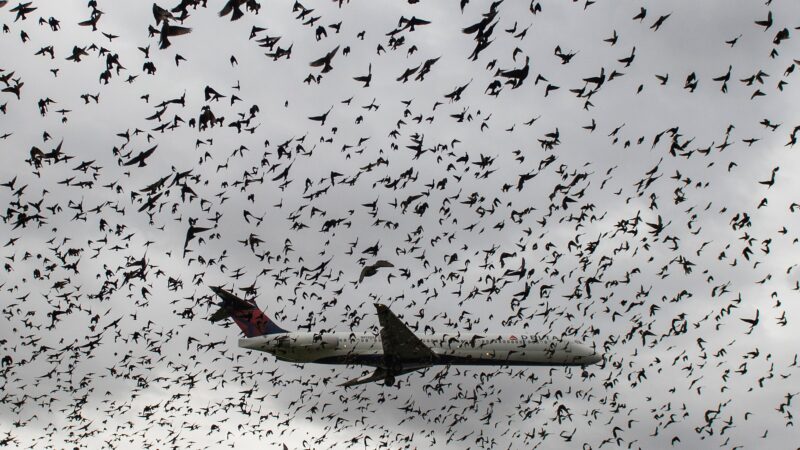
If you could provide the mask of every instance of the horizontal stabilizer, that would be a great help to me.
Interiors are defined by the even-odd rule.
[[[215,286],[210,288],[223,300],[223,303],[217,311],[210,316],[209,320],[212,322],[216,322],[228,318],[236,311],[244,311],[252,309],[256,306],[255,305],[228,292],[218,287]]]

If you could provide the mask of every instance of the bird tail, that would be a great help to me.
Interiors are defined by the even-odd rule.
[[[209,319],[213,323],[230,317],[242,331],[246,337],[251,337],[288,332],[276,324],[251,300],[245,300],[219,287],[213,286],[211,288],[222,300],[220,307]]]

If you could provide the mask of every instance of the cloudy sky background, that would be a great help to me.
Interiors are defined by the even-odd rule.
[[[14,189],[0,188],[5,213],[3,259],[0,354],[14,361],[4,369],[0,438],[13,446],[220,447],[226,445],[304,448],[376,447],[383,440],[391,448],[599,448],[604,442],[641,448],[782,445],[793,440],[796,403],[781,407],[796,390],[797,251],[797,152],[786,144],[800,117],[795,72],[785,74],[799,54],[795,36],[796,3],[597,2],[593,4],[544,2],[536,16],[523,3],[500,3],[492,43],[475,62],[467,59],[476,42],[460,30],[479,21],[491,4],[472,1],[461,12],[457,2],[369,2],[305,4],[329,34],[321,40],[292,13],[292,2],[262,2],[261,11],[234,22],[217,14],[224,2],[211,1],[184,22],[193,31],[162,51],[146,31],[154,21],[149,4],[102,2],[98,33],[76,24],[91,15],[85,4],[33,2],[38,9],[16,23],[9,3],[0,12],[9,32],[0,35],[3,71],[24,82],[20,98],[0,93],[2,149],[1,183],[16,178]],[[463,330],[566,335],[598,346],[606,357],[585,376],[578,369],[436,368],[402,377],[397,388],[369,385],[345,391],[335,385],[362,374],[362,367],[295,366],[237,348],[238,328],[211,325],[210,284],[239,288],[256,285],[259,305],[285,329],[350,329],[352,308],[362,320],[354,329],[365,330],[378,324],[371,303],[380,300],[422,331],[427,324],[440,332]],[[195,200],[182,202],[178,186],[165,190],[151,218],[139,209],[146,195],[130,196],[160,178],[191,169]],[[185,94],[185,106],[169,105],[162,120],[197,118],[205,104],[227,125],[201,132],[185,124],[163,133],[154,131],[156,104]],[[124,69],[105,86],[97,81],[106,61],[93,51],[80,64],[65,60],[73,47],[94,44],[118,54]],[[483,93],[499,69],[522,68],[529,55],[530,75],[517,90],[506,84],[496,98]],[[271,60],[249,35],[254,24],[292,48],[291,59]],[[158,146],[145,167],[121,166],[112,149],[126,143],[117,133],[138,130],[122,153]],[[75,158],[35,170],[27,160],[34,145],[46,152],[63,140],[63,153]],[[406,42],[392,51],[388,35],[401,16],[424,18],[432,23],[400,34]],[[623,72],[592,95],[590,108],[572,93],[601,73]],[[302,81],[319,70],[308,65],[337,46],[341,48],[319,84]],[[404,69],[440,57],[424,81],[397,82]],[[182,252],[190,217],[209,227],[216,216],[219,224]],[[397,267],[355,284],[364,262],[390,259]],[[47,224],[13,228],[23,206],[32,215],[39,200]],[[259,106],[252,134],[226,126],[253,105]],[[513,314],[512,297],[530,284],[522,320],[503,325]],[[131,262],[147,257],[147,278],[122,283]],[[556,184],[569,184],[577,173],[587,173],[567,194],[576,201],[563,210]],[[668,129],[675,127],[689,157],[671,155]],[[318,285],[298,274],[330,259]],[[551,154],[556,159],[517,191],[519,175],[535,171]],[[345,179],[311,201],[303,196],[329,186],[331,170]],[[621,220],[642,217],[635,234],[616,231]],[[566,66],[553,54],[556,45],[578,54]],[[561,143],[548,151],[538,141],[557,129]],[[423,148],[434,148],[414,160],[413,134],[424,135]],[[228,96],[217,103],[203,100],[206,85]],[[524,261],[529,274],[521,280],[503,275]],[[59,32],[37,23],[40,16],[61,20]],[[734,230],[731,219],[747,212],[751,225]],[[118,285],[105,299],[95,297],[107,279]],[[254,251],[239,242],[253,233],[263,241]],[[373,65],[370,88],[353,80]],[[321,233],[324,221],[339,218],[349,223]],[[291,163],[288,187],[272,179]],[[657,238],[648,231],[660,216],[667,226]],[[393,189],[385,186],[410,168],[413,175]],[[100,103],[85,105],[80,94],[100,92]],[[42,117],[36,102],[47,97],[56,101]],[[146,45],[157,73],[143,73]],[[265,181],[234,187],[248,172]],[[443,96],[468,83],[460,102]],[[244,209],[264,218],[260,225],[244,221]],[[699,80],[694,93],[683,87],[690,72]],[[486,170],[473,164],[483,155],[496,159]],[[791,37],[776,46],[772,40],[785,26]],[[307,119],[332,108],[325,125]],[[289,156],[278,157],[277,146],[291,139]],[[654,181],[644,190],[635,185],[653,170]],[[717,80],[732,66],[726,94]],[[72,170],[83,161],[95,161],[89,173]],[[505,32],[516,24],[517,32],[530,27],[523,40]],[[53,44],[56,59],[34,53]],[[761,71],[764,84],[740,82]],[[516,224],[510,213],[535,208]],[[642,22],[630,20],[644,5],[648,14]],[[649,27],[665,14],[671,14],[657,32]],[[772,12],[770,29],[754,24]],[[361,253],[379,241],[377,258]],[[583,282],[597,276],[589,298]],[[422,193],[404,212],[400,202]],[[473,120],[460,122],[450,115],[464,112]],[[390,163],[366,171],[380,156]],[[780,126],[774,131],[760,124],[764,118]],[[375,217],[363,205],[378,200]],[[430,206],[421,216],[413,211],[424,201]],[[750,335],[745,321],[760,316]],[[763,184],[777,166],[774,186]],[[445,189],[425,187],[447,178]],[[630,67],[619,62],[636,50]],[[694,263],[686,273],[677,258]],[[603,42],[617,30],[617,44]],[[557,418],[562,404],[572,415]],[[73,185],[92,179],[92,189]],[[80,253],[59,260],[71,247]],[[168,290],[169,277],[183,284]],[[548,83],[560,87],[544,97]],[[120,36],[110,42],[100,31]],[[329,25],[342,21],[338,35]]]

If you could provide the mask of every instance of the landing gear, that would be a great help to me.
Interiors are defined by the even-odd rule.
[[[391,355],[384,355],[384,374],[385,372],[384,385],[391,388],[395,383],[395,374],[399,373],[402,367],[400,363],[396,358]]]

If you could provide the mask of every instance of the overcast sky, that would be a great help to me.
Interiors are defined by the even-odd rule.
[[[512,2],[469,2],[462,8],[457,1],[317,3],[265,2],[236,21],[218,15],[226,2],[213,0],[170,25],[192,28],[161,50],[150,3],[99,1],[97,30],[79,24],[94,16],[85,2],[33,2],[23,19],[9,3],[0,8],[0,55],[0,137],[2,294],[0,442],[11,447],[244,448],[551,448],[783,447],[796,440],[797,387],[798,252],[799,166],[793,131],[800,123],[796,35],[800,6],[795,2]],[[581,340],[604,353],[604,362],[586,369],[439,367],[399,377],[397,386],[336,387],[370,368],[292,364],[236,347],[240,330],[209,323],[214,284],[233,290],[254,286],[264,311],[286,330],[377,330],[374,302],[386,303],[411,326],[443,332],[535,333]],[[489,15],[487,47],[472,60],[477,35],[462,31]],[[380,258],[396,265],[356,284],[360,269]],[[405,71],[437,58],[423,79],[398,80]],[[221,124],[202,131],[194,124],[207,106]],[[309,64],[337,48],[329,72]],[[124,163],[156,145],[143,166]],[[391,33],[413,16],[429,23]],[[185,244],[190,224],[209,229]],[[119,55],[106,85],[107,55]],[[521,81],[507,76],[527,65],[529,74]],[[215,102],[204,97],[207,86],[225,97]],[[67,59],[75,48],[86,49],[80,63]],[[290,58],[264,55],[291,48]],[[257,41],[280,37],[270,50]],[[353,79],[371,73],[370,86]]]

